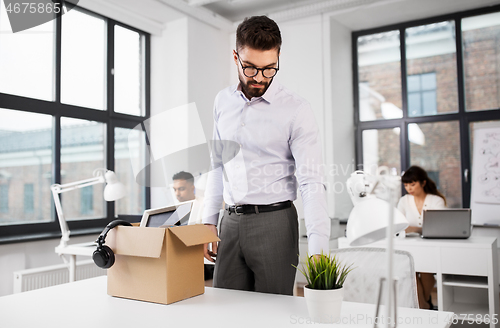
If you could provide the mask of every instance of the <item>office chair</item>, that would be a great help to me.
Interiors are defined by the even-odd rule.
[[[379,291],[380,282],[380,278],[385,277],[387,270],[385,249],[379,248],[356,247],[333,250],[331,250],[331,254],[336,256],[344,264],[348,265],[352,264],[353,269],[348,275],[344,284],[344,300],[349,301],[376,304]],[[416,276],[413,258],[410,253],[405,251],[395,250],[393,261],[394,263],[394,277],[398,279],[396,296],[397,300],[397,306],[401,307],[418,308],[418,302],[416,282]],[[384,297],[381,304],[385,304]]]

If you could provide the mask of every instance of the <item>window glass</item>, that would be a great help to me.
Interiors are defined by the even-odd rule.
[[[105,104],[106,100],[105,95],[106,83],[105,85],[106,71],[105,66],[106,29],[105,20],[73,9],[62,16],[62,47],[61,100],[63,103],[102,110],[106,108]]]
[[[115,26],[115,43],[114,54],[115,58],[114,67],[114,110],[116,112],[134,115],[144,115],[144,73],[143,50],[143,39],[139,33],[119,26]]]
[[[81,202],[80,206],[82,215],[92,215],[93,213],[93,187],[95,186],[88,186],[86,187],[85,187],[80,190],[81,198]]]
[[[448,207],[462,207],[461,170],[460,145],[459,125],[458,121],[445,121],[447,122],[423,123],[413,123],[408,125],[408,132],[410,148],[410,164],[419,166],[426,170],[431,178],[436,182],[439,191],[446,197]]]
[[[27,214],[33,214],[34,212],[34,187],[33,183],[28,183],[24,184],[24,213]]]
[[[145,167],[145,133],[136,129],[115,128],[115,172],[118,178],[126,187],[127,193],[124,198],[115,201],[115,215],[126,214],[142,214],[145,209],[145,188],[137,183],[133,168],[140,168]]]
[[[500,48],[500,13],[492,13],[492,14],[470,17],[462,20],[462,31],[464,67],[466,110],[471,111],[500,108],[500,58],[498,52]]]
[[[400,52],[400,37],[399,30],[358,37],[357,43],[358,51],[359,110],[359,116],[361,121],[367,121],[385,119],[403,118],[403,114],[402,110]]]
[[[106,125],[98,122],[62,117],[61,120],[61,178],[62,184],[70,183],[92,178],[95,169],[106,168],[104,157],[105,151],[104,142],[106,133]],[[100,183],[92,186],[92,201],[89,200],[90,192],[88,188],[86,195],[83,189],[66,192],[61,195],[63,212],[67,220],[94,218],[102,218],[106,216],[105,203],[103,196],[104,184]],[[89,209],[90,204],[92,204],[92,210]]]
[[[3,213],[7,213],[9,210],[9,185],[7,184],[0,184],[0,212]]]
[[[46,23],[17,33],[12,33],[9,21],[3,1],[0,4],[0,92],[10,94],[50,101],[54,101],[54,83],[53,78],[55,50],[55,20]]]
[[[458,95],[455,32],[455,24],[453,20],[415,27],[406,29],[406,54],[408,94],[408,113],[410,117],[458,112]]]
[[[377,167],[382,166],[387,166],[390,168],[396,168],[399,173],[401,171],[400,162],[400,128],[392,128],[390,129],[376,129],[364,130],[362,135],[363,143],[363,170],[372,174],[376,174]]]
[[[420,74],[408,76],[408,109],[411,116],[434,115],[437,113],[436,96],[436,90],[435,73],[428,73],[424,74]]]
[[[50,187],[52,180],[52,150],[53,142],[52,138],[53,130],[51,116],[4,109],[0,109],[0,198],[0,225],[42,222],[51,221],[52,198]]]

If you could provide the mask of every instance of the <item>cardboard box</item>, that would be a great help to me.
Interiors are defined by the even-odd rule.
[[[110,231],[106,239],[106,243],[113,251],[115,255],[115,263],[108,271],[108,294],[114,296],[157,303],[168,304],[204,293],[204,267],[203,244],[220,240],[205,225],[188,225],[168,228],[134,227],[119,226]]]

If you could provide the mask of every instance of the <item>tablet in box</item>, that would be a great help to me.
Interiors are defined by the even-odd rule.
[[[115,252],[115,263],[108,271],[108,294],[114,296],[157,303],[168,304],[204,293],[204,267],[203,244],[220,240],[205,225],[188,225],[168,228],[131,227],[119,226],[109,232],[106,243]]]

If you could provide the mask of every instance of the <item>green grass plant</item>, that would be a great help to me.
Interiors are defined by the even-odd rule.
[[[311,289],[328,290],[342,288],[348,273],[352,270],[351,266],[343,265],[336,256],[326,255],[322,253],[319,258],[312,256],[307,257],[305,264],[305,268],[301,269],[294,266],[296,268],[304,275],[308,283],[307,287]]]

